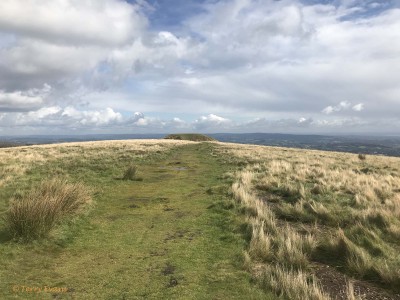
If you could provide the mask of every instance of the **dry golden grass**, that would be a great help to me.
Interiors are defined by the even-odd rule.
[[[279,265],[271,266],[265,265],[262,271],[261,281],[264,286],[273,290],[279,295],[283,295],[286,299],[301,300],[330,300],[330,297],[322,291],[315,278],[300,270],[291,270]]]
[[[306,270],[309,262],[309,257],[317,245],[314,237],[310,234],[301,234],[288,224],[283,228],[279,227],[273,211],[251,191],[254,179],[254,173],[245,170],[238,173],[238,180],[233,184],[232,189],[233,195],[244,207],[248,216],[248,223],[251,227],[251,238],[248,250],[244,254],[244,265],[245,269],[250,270],[266,289],[271,289],[279,295],[283,295],[291,299],[328,299],[330,298],[322,292],[314,277],[311,283],[308,279],[308,274],[302,270]],[[260,263],[266,263],[259,270]]]
[[[319,261],[341,267],[342,270],[354,276],[374,281],[398,291],[400,284],[400,260],[398,255],[400,248],[399,238],[400,234],[400,158],[375,156],[370,155],[362,160],[355,154],[232,144],[221,144],[220,152],[230,161],[246,167],[237,174],[237,180],[233,185],[233,194],[246,208],[247,212],[259,221],[252,221],[254,241],[250,246],[248,254],[255,257],[272,257],[275,263],[305,270],[310,256]],[[296,223],[296,228],[300,228],[299,224],[306,224],[310,235],[301,234],[293,228]],[[262,225],[267,235],[263,240],[260,236]],[[270,250],[265,250],[266,246],[279,250],[272,255]],[[263,249],[253,250],[263,244]],[[280,226],[275,225],[281,220]]]
[[[50,163],[52,161],[59,159],[71,160],[79,156],[81,159],[89,158],[93,160],[97,159],[100,160],[111,155],[113,157],[132,154],[138,157],[147,155],[158,151],[163,152],[176,146],[188,144],[193,142],[186,141],[166,140],[115,140],[111,141],[81,142],[29,146],[6,148],[0,148],[0,187],[19,177],[24,175],[29,169],[38,164]]]
[[[348,281],[347,283],[346,294],[348,300],[362,300],[361,296],[355,294],[354,290],[354,286],[352,281]]]

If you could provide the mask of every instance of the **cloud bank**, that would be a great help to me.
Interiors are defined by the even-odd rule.
[[[400,103],[400,89],[397,78],[400,71],[400,7],[399,1],[350,1],[250,0],[188,1],[177,10],[167,9],[168,1],[76,0],[47,0],[38,2],[33,0],[6,0],[0,2],[0,129],[2,134],[18,134],[55,132],[66,133],[113,132],[117,133],[164,132],[181,130],[210,132],[235,131],[291,132],[306,133],[375,132],[390,133],[399,125]]]

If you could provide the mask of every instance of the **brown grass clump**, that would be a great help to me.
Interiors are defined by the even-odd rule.
[[[33,189],[24,196],[15,197],[10,200],[10,205],[5,218],[8,229],[11,235],[16,238],[21,238],[25,240],[29,240],[46,236],[56,224],[60,222],[64,217],[78,214],[82,212],[92,201],[90,194],[87,188],[81,184],[70,184],[63,180],[59,179],[55,179],[48,181],[43,181],[37,188]]]

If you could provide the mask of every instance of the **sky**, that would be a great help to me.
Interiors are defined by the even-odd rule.
[[[219,132],[257,132],[311,134],[400,134],[400,0],[106,0],[0,0],[0,135],[128,133]]]

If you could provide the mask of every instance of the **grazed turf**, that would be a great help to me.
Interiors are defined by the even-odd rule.
[[[138,175],[144,181],[124,181],[113,175],[124,171],[115,169],[121,165],[109,166],[109,172],[103,172],[100,181],[93,169],[86,171],[81,167],[79,173],[68,171],[71,178],[79,178],[94,187],[96,205],[89,215],[66,224],[51,239],[31,244],[18,244],[7,239],[4,234],[0,240],[0,299],[50,299],[54,298],[65,299],[271,299],[275,297],[266,294],[251,282],[248,274],[242,270],[242,252],[246,245],[238,227],[243,220],[232,208],[232,201],[228,195],[229,182],[222,179],[222,174],[230,169],[229,165],[221,165],[211,154],[213,145],[205,143],[182,146],[164,156],[135,162],[138,167]],[[69,291],[42,292],[27,291],[24,287],[44,289],[45,286],[63,288]],[[32,178],[40,177],[50,166],[45,165],[31,172]]]

